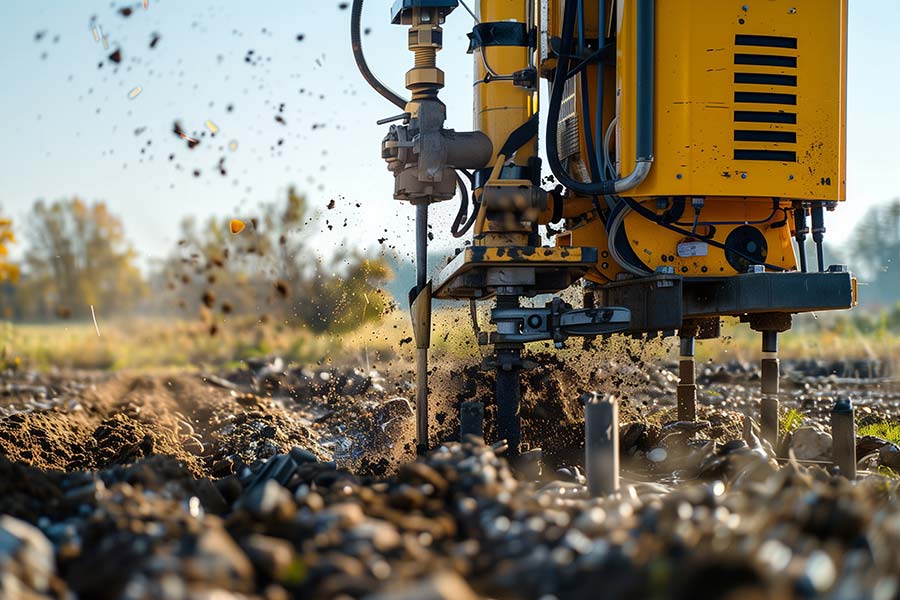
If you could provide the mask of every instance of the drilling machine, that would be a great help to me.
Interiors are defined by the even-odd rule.
[[[395,179],[394,198],[415,205],[417,282],[409,294],[417,354],[417,450],[429,448],[427,380],[432,298],[469,301],[479,343],[492,348],[485,366],[496,370],[497,429],[513,456],[520,451],[520,372],[529,366],[522,353],[528,342],[551,341],[559,348],[571,336],[679,335],[678,420],[696,419],[694,340],[719,337],[721,317],[737,317],[762,335],[761,434],[774,445],[779,435],[778,334],[791,328],[793,314],[851,308],[857,302],[857,282],[845,266],[823,264],[824,215],[845,200],[847,0],[473,0],[396,0],[391,11],[392,23],[406,27],[414,66],[405,74],[409,100],[385,87],[368,68],[359,38],[363,0],[353,0],[350,34],[357,63],[367,82],[403,112],[378,123],[393,123],[380,148]],[[437,65],[445,18],[462,5],[454,17],[472,19],[469,50],[474,60],[474,131],[457,132],[444,127],[446,108],[439,98],[445,75]],[[428,206],[460,195],[461,205],[450,234],[471,239],[432,279],[427,262]],[[547,79],[545,158],[558,186],[544,190],[539,149],[539,79]],[[521,299],[554,294],[580,283],[584,306],[576,307],[553,295],[543,308],[522,307]],[[492,301],[490,332],[478,332],[475,302]],[[814,266],[807,259],[806,240],[811,235],[817,253]]]

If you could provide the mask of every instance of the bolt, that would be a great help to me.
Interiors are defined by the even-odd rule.
[[[749,8],[748,5],[744,5],[743,4],[742,9],[744,12],[748,12]]]
[[[743,179],[747,179],[747,173],[741,173],[741,178]]]
[[[680,180],[681,180],[683,176],[682,175],[681,173],[678,173],[676,176],[677,179]]]

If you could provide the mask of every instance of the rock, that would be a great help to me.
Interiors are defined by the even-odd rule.
[[[390,552],[401,545],[401,537],[395,526],[386,521],[378,519],[368,519],[349,529],[348,536],[352,539],[361,540],[370,542],[377,552],[384,554]]]
[[[238,500],[243,491],[243,487],[238,477],[234,475],[230,475],[214,482],[214,484],[222,496],[228,504],[231,504]]]
[[[429,484],[438,496],[445,494],[448,488],[448,483],[436,470],[424,463],[420,462],[408,463],[401,466],[398,472],[398,480],[406,482],[415,485]]]
[[[296,506],[290,492],[272,478],[264,483],[248,491],[244,496],[242,504],[253,516],[264,519],[285,520],[290,519],[296,511]]]
[[[8,573],[37,592],[48,592],[55,569],[55,558],[53,546],[40,530],[30,524],[4,514],[0,519],[0,573]],[[7,586],[6,578],[0,575],[0,591],[4,591]]]
[[[832,447],[832,438],[830,434],[815,426],[802,426],[793,431],[791,435],[790,448],[798,460],[826,461],[831,459]]]
[[[291,455],[282,454],[278,454],[268,459],[262,469],[258,471],[249,484],[247,488],[252,489],[269,480],[274,480],[283,486],[287,485],[297,468],[297,464],[294,460]]]
[[[676,421],[665,424],[662,428],[661,435],[664,437],[675,434],[691,435],[704,430],[710,426],[710,422],[704,420],[702,421]]]
[[[878,452],[879,465],[889,468],[898,473],[900,473],[900,451],[892,444],[888,444],[880,449]]]
[[[657,463],[661,463],[665,461],[668,457],[668,453],[666,449],[658,447],[653,449],[647,453],[647,458],[652,462]]]
[[[242,546],[253,563],[260,571],[273,580],[289,584],[298,584],[305,576],[305,568],[297,556],[291,543],[282,539],[259,534],[252,534],[243,540]]]
[[[900,452],[900,447],[882,438],[875,436],[868,435],[857,437],[856,444],[856,454],[859,459],[871,454],[877,453],[886,446],[890,447],[895,451]]]
[[[195,490],[198,498],[206,511],[216,514],[222,514],[228,509],[228,502],[221,492],[211,480],[207,479],[200,479],[195,482]]]
[[[479,597],[460,576],[454,573],[445,572],[433,575],[417,583],[405,586],[402,590],[381,592],[366,596],[364,600],[478,600]]]
[[[646,424],[639,422],[631,422],[625,424],[620,427],[620,453],[628,455],[633,455],[647,439],[648,428]]]
[[[185,563],[186,574],[191,579],[211,583],[228,590],[246,592],[252,591],[254,587],[254,571],[252,563],[221,525],[221,521],[214,517],[207,517],[202,534],[198,538],[195,552]]]
[[[291,458],[299,465],[318,462],[318,459],[316,455],[307,449],[299,447],[295,447],[291,449],[290,454]]]

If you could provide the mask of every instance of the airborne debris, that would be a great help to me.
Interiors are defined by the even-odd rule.
[[[122,54],[121,49],[117,49],[109,55],[108,58],[110,61],[116,64],[120,64],[122,60]]]
[[[210,120],[206,120],[206,126],[213,135],[215,135],[219,130],[218,126]]]
[[[216,300],[215,294],[210,289],[204,292],[201,298],[202,303],[208,308],[212,309],[214,307]]]
[[[94,306],[90,305],[91,314],[96,333],[99,338],[101,336],[97,321],[95,313]]]
[[[232,219],[230,222],[230,229],[231,233],[235,235],[240,233],[244,230],[246,226],[244,222],[240,220],[236,219]]]
[[[284,281],[279,279],[273,284],[277,293],[283,298],[287,298],[289,295],[289,288],[288,283]]]
[[[178,136],[186,141],[189,149],[192,149],[199,145],[200,141],[194,138],[189,136],[185,133],[181,124],[179,121],[175,121],[173,128],[173,132]]]
[[[128,93],[128,98],[133,100],[134,99],[142,92],[142,87],[140,86],[136,86]]]

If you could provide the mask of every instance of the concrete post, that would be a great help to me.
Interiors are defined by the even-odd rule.
[[[857,463],[856,452],[856,433],[853,403],[848,397],[837,401],[831,411],[831,421],[833,445],[832,454],[832,461],[839,469],[841,474],[848,479],[855,480]]]
[[[585,405],[585,469],[589,494],[594,497],[605,496],[616,493],[619,489],[619,427],[617,398],[610,396],[601,398],[595,393],[587,395]]]

